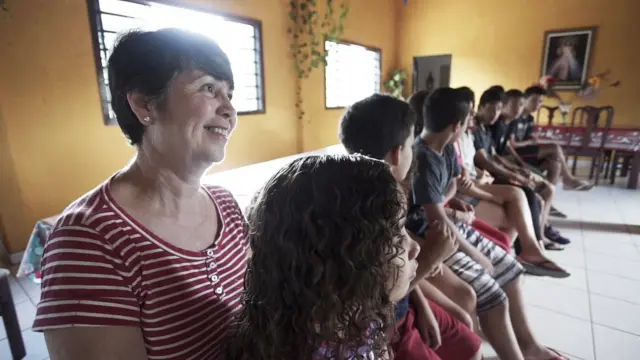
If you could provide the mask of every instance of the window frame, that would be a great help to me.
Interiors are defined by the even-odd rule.
[[[261,97],[258,110],[238,112],[238,115],[253,115],[266,113],[266,104],[264,62],[264,54],[262,24],[260,20],[249,18],[227,13],[222,11],[213,10],[211,6],[202,6],[191,4],[185,4],[176,0],[122,0],[128,2],[142,4],[154,3],[186,9],[211,14],[232,21],[249,25],[255,27],[255,46],[259,54],[258,59],[259,63],[256,67],[258,78],[259,93]],[[105,99],[109,90],[106,85],[101,60],[100,37],[101,21],[101,13],[98,11],[99,7],[99,0],[86,0],[89,19],[93,52],[97,83],[100,97],[100,105],[103,115],[103,121],[105,125],[113,125],[117,124],[117,120],[110,117],[108,103]]]
[[[383,86],[382,79],[382,66],[383,62],[382,53],[382,49],[372,46],[365,45],[357,42],[340,39],[326,39],[323,43],[323,51],[327,52],[326,51],[326,42],[329,41],[344,45],[354,45],[363,47],[368,50],[373,51],[378,53],[379,61],[379,83],[380,87],[379,91],[381,91]],[[347,106],[339,106],[331,107],[327,106],[327,66],[324,66],[324,106],[325,110],[336,110],[345,109]]]

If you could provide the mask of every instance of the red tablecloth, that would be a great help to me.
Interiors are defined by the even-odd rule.
[[[534,135],[540,143],[557,143],[563,146],[578,147],[582,146],[582,139],[587,129],[582,128],[563,126],[536,126],[534,129]],[[607,150],[614,150],[636,152],[640,152],[640,128],[611,128],[609,131],[604,147]],[[591,135],[590,148],[599,148],[602,140],[604,129],[594,129]]]

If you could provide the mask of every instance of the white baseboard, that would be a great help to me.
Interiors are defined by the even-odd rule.
[[[21,252],[15,252],[10,254],[9,259],[11,265],[19,265],[21,262],[23,257],[24,251],[19,251]]]

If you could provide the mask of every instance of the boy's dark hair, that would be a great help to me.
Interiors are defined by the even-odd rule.
[[[547,95],[547,91],[543,88],[540,86],[531,86],[526,89],[524,93],[524,97],[527,98],[534,95],[538,95],[543,96]]]
[[[139,92],[154,101],[161,102],[167,94],[172,80],[179,74],[186,71],[199,69],[219,80],[227,82],[231,91],[234,86],[233,76],[229,59],[216,42],[205,36],[183,30],[170,28],[153,31],[132,31],[119,38],[108,61],[108,74],[112,108],[122,131],[132,145],[140,145],[145,128],[131,109],[127,97],[130,92]]]
[[[238,328],[229,347],[229,359],[264,360],[278,359],[287,360],[310,359],[315,351],[328,344],[337,351],[368,346],[376,358],[383,358],[387,349],[387,329],[395,324],[394,305],[389,297],[389,279],[398,279],[399,267],[392,262],[403,250],[397,239],[402,236],[401,218],[406,215],[406,201],[386,162],[359,155],[339,155],[335,156],[311,156],[295,160],[284,167],[265,184],[250,206],[248,239],[252,252],[247,267],[242,307],[238,315]],[[345,359],[344,354],[327,354],[326,358]]]
[[[503,86],[499,85],[494,85],[487,89],[488,90],[496,91],[500,93],[505,93],[505,90]]]
[[[422,107],[422,111],[424,127],[431,133],[438,133],[442,132],[450,126],[465,121],[470,109],[469,103],[462,99],[461,92],[455,89],[447,87],[443,87],[435,90],[431,95],[426,98]],[[414,111],[418,111],[419,102],[416,101],[414,105]]]
[[[426,99],[429,96],[430,92],[426,90],[420,90],[415,93],[411,95],[408,101],[411,108],[416,115],[416,122],[414,134],[416,137],[419,136],[422,131],[424,125],[423,114],[423,106]]]
[[[473,103],[475,107],[475,94],[471,88],[464,86],[464,87],[460,87],[456,89],[460,94],[461,99],[466,102],[469,103]]]
[[[480,98],[479,107],[482,107],[488,104],[496,102],[503,102],[505,98],[504,91],[500,91],[499,87],[491,87],[483,92]]]
[[[339,137],[346,150],[350,153],[359,153],[381,160],[396,147],[404,145],[408,137],[413,136],[411,132],[416,120],[416,116],[407,103],[392,96],[384,94],[375,94],[355,103],[346,110],[340,121]]]
[[[510,89],[505,93],[505,97],[504,101],[508,101],[515,98],[519,98],[524,97],[524,93],[521,90],[517,89]]]

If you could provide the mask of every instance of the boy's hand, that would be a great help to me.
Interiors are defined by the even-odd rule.
[[[487,274],[492,275],[494,270],[493,266],[490,261],[487,257],[480,253],[478,253],[473,256],[472,255],[472,259],[482,266],[485,271]]]
[[[466,203],[457,198],[454,197],[448,201],[448,204],[450,208],[455,210],[462,211],[467,211],[469,204]]]
[[[468,225],[471,225],[475,219],[475,213],[473,209],[469,210],[471,211],[467,211],[463,212],[461,211],[457,213],[457,219],[462,222]]]
[[[521,167],[518,171],[520,175],[524,176],[523,177],[531,179],[532,172],[527,168],[525,167]]]
[[[416,309],[416,324],[422,339],[430,348],[435,349],[439,348],[442,342],[439,327],[434,315],[430,308],[426,299],[423,301],[414,301],[413,304]],[[416,289],[416,291],[421,291],[420,289]]]
[[[468,189],[472,187],[473,183],[472,179],[466,176],[461,176],[459,180],[459,182],[460,188],[464,189]]]
[[[491,174],[485,170],[484,169],[480,175],[479,182],[482,184],[492,184],[494,181],[495,180],[493,176],[491,176]]]
[[[431,246],[430,250],[435,254],[439,254],[439,263],[441,263],[452,255],[458,249],[457,235],[451,227],[441,221],[434,221],[429,223],[428,228],[424,236],[426,245]]]

